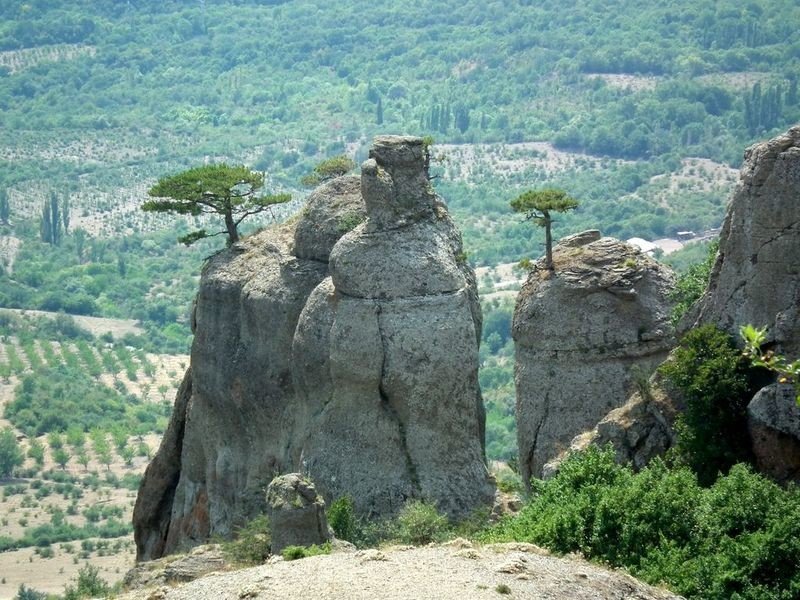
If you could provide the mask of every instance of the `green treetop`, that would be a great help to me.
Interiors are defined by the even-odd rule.
[[[565,191],[556,189],[544,189],[540,190],[528,190],[510,202],[511,206],[514,212],[525,213],[527,220],[531,220],[537,225],[545,228],[546,240],[546,265],[548,269],[553,270],[551,225],[553,221],[551,213],[555,212],[564,213],[577,207],[579,203],[568,195]]]
[[[355,162],[345,155],[338,155],[322,161],[315,166],[312,173],[303,177],[300,182],[305,186],[312,187],[324,182],[344,175],[355,168]]]
[[[203,214],[217,214],[223,217],[225,229],[214,233],[207,233],[205,229],[192,232],[178,239],[188,246],[197,240],[226,233],[228,246],[239,240],[238,226],[247,217],[269,210],[274,205],[291,200],[290,194],[258,195],[264,184],[264,174],[251,171],[243,166],[229,166],[224,163],[193,168],[178,174],[160,179],[147,193],[155,199],[142,203],[142,210],[149,212],[168,212],[197,216]]]

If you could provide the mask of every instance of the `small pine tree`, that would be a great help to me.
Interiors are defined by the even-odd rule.
[[[570,197],[565,191],[556,189],[543,189],[541,190],[531,190],[527,191],[511,201],[511,206],[514,212],[526,213],[526,220],[531,220],[537,225],[545,229],[546,237],[546,267],[550,270],[554,269],[552,253],[552,241],[551,226],[553,221],[551,212],[565,213],[578,207],[578,201]]]

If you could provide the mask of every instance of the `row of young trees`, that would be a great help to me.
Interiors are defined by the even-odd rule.
[[[44,200],[41,211],[40,228],[40,236],[42,241],[53,246],[59,246],[66,235],[69,234],[71,215],[69,197],[65,196],[62,200],[56,192],[51,191],[48,199]]]

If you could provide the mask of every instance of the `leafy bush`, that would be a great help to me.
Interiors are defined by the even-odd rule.
[[[321,545],[312,545],[307,547],[299,546],[286,546],[281,553],[283,559],[289,561],[320,555],[330,554],[331,550],[331,546],[329,542]]]
[[[675,287],[670,294],[670,300],[675,303],[673,309],[671,317],[673,325],[677,324],[704,292],[709,282],[710,274],[714,264],[719,247],[719,241],[715,240],[708,245],[707,253],[703,261],[690,266],[678,276]]]
[[[638,473],[615,463],[613,449],[591,449],[565,459],[560,472],[551,481],[534,481],[534,496],[519,515],[506,519],[482,536],[483,541],[524,541],[543,545],[561,553],[580,551],[589,558],[624,568],[651,584],[664,584],[688,598],[737,598],[741,600],[796,599],[800,586],[800,493],[794,486],[785,491],[740,463],[708,488],[703,488],[687,466],[670,467],[659,459]]]
[[[659,368],[666,379],[684,398],[686,406],[676,423],[678,438],[677,451],[682,460],[694,469],[703,485],[713,482],[719,472],[725,472],[735,463],[749,460],[750,453],[746,419],[746,407],[756,388],[754,381],[757,375],[748,365],[746,360],[734,345],[732,337],[709,324],[689,331],[682,339],[671,360]]]
[[[403,508],[398,515],[396,521],[396,534],[399,540],[414,545],[423,545],[433,542],[445,533],[448,527],[448,522],[446,517],[438,512],[434,505],[418,500],[410,500]]]
[[[85,598],[107,597],[110,592],[110,588],[107,582],[99,577],[99,569],[91,565],[87,564],[79,570],[76,584],[74,587],[69,585],[65,587],[64,600],[79,600]]]
[[[269,521],[267,515],[259,515],[240,528],[236,533],[236,538],[223,544],[223,552],[234,563],[250,565],[262,564],[270,555],[271,549],[271,538]]]
[[[354,511],[354,504],[352,498],[348,496],[344,496],[333,502],[327,512],[327,519],[330,526],[333,530],[336,537],[343,540],[353,542],[355,538],[358,526]]]

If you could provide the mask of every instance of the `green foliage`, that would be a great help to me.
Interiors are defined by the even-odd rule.
[[[36,438],[32,438],[29,443],[28,451],[27,453],[28,457],[33,459],[39,469],[43,466],[45,453],[44,445]]]
[[[520,213],[525,213],[528,220],[533,220],[538,226],[545,227],[550,212],[563,213],[577,208],[578,202],[563,190],[547,188],[539,190],[528,190],[511,201],[512,211]]]
[[[355,168],[355,162],[347,156],[342,154],[323,160],[315,166],[312,173],[302,178],[301,182],[303,186],[312,187],[329,180],[342,176],[346,174]]]
[[[579,205],[578,201],[571,197],[564,190],[549,188],[538,190],[528,190],[510,202],[513,212],[524,213],[526,220],[531,220],[537,225],[545,229],[546,265],[549,269],[553,269],[552,246],[552,236],[551,229],[553,220],[550,212],[564,213],[575,209]]]
[[[173,176],[163,178],[147,192],[154,199],[141,204],[144,212],[169,212],[181,215],[215,214],[223,217],[225,229],[208,235],[203,229],[184,235],[180,240],[188,246],[205,237],[217,235],[227,235],[228,246],[239,240],[238,227],[245,218],[269,210],[274,205],[287,202],[292,198],[289,194],[263,196],[257,195],[264,184],[264,174],[252,171],[243,166],[229,166],[224,163],[193,168]]]
[[[36,591],[35,589],[27,587],[25,584],[21,584],[18,590],[17,594],[14,598],[14,600],[47,600],[47,594],[43,592]]]
[[[138,431],[142,433],[153,430],[158,417],[170,408],[154,403],[140,404],[137,399],[127,398],[98,382],[82,368],[61,365],[56,368],[44,368],[37,372],[25,375],[16,390],[14,400],[6,406],[5,415],[14,425],[30,436],[51,433],[52,441],[64,445],[58,433],[74,428],[84,431],[97,427],[109,428],[121,426],[130,431]]]
[[[284,560],[290,561],[314,556],[331,554],[331,546],[329,542],[321,545],[301,546],[288,546],[283,549],[281,553]]]
[[[327,520],[334,533],[337,538],[351,542],[355,541],[358,527],[358,523],[355,515],[353,499],[348,496],[343,496],[332,503],[327,512]]]
[[[267,515],[259,515],[237,530],[235,539],[223,543],[223,551],[228,558],[235,563],[245,565],[251,565],[262,564],[270,555],[271,538],[269,521]]]
[[[85,598],[91,598],[106,597],[110,594],[111,589],[107,582],[99,577],[99,568],[88,563],[79,570],[77,580],[75,585],[66,585],[63,600],[79,600]]]
[[[740,335],[745,343],[744,356],[749,358],[753,366],[764,368],[777,374],[779,383],[786,384],[794,384],[796,391],[796,402],[800,407],[800,359],[792,361],[781,355],[771,350],[763,351],[762,346],[766,343],[767,335],[766,327],[760,329],[750,325],[740,327]]]
[[[736,465],[709,488],[702,488],[688,467],[668,467],[658,459],[638,474],[615,463],[613,449],[592,449],[568,456],[557,475],[548,481],[533,480],[534,495],[518,516],[507,518],[483,535],[484,541],[523,541],[544,545],[559,553],[580,552],[589,558],[626,569],[651,584],[664,585],[689,598],[789,599],[800,589],[800,495],[795,487],[785,491],[743,465]]]
[[[707,288],[710,276],[717,254],[719,246],[719,241],[715,240],[708,245],[706,257],[702,262],[692,265],[678,276],[675,287],[670,293],[670,299],[674,304],[671,317],[672,325],[676,325],[694,303],[700,298]]]
[[[395,524],[397,538],[402,542],[415,545],[423,545],[436,541],[445,534],[448,528],[448,522],[446,517],[440,513],[434,505],[420,500],[409,500],[398,514]]]
[[[745,407],[755,390],[753,377],[744,358],[736,348],[730,336],[710,324],[689,331],[682,339],[671,360],[663,364],[659,369],[669,384],[680,393],[686,404],[685,411],[677,418],[676,429],[678,435],[677,454],[696,471],[701,482],[705,484],[713,482],[720,471],[724,473],[735,463],[748,460],[750,456]]]
[[[0,479],[9,477],[17,466],[21,465],[24,459],[24,455],[17,441],[14,431],[10,428],[3,428],[0,432]]]

